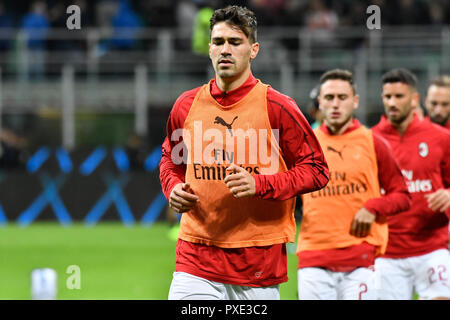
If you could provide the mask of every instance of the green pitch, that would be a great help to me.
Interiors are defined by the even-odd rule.
[[[69,227],[63,227],[56,223],[36,223],[24,228],[11,223],[0,228],[0,299],[30,299],[31,271],[36,268],[53,268],[58,273],[58,299],[98,299],[102,300],[113,299],[166,299],[172,277],[175,261],[175,242],[169,238],[170,227],[164,223],[156,224],[150,227],[140,226],[126,227],[119,223],[108,223],[104,222],[92,227],[87,227],[81,224],[75,224]],[[281,299],[296,299],[297,285],[295,245],[290,244],[288,248],[289,281],[281,285]],[[80,267],[80,289],[68,289],[66,283],[72,275],[66,271],[71,264]]]

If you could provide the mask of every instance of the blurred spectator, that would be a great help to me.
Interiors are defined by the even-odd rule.
[[[11,15],[5,10],[4,3],[0,1],[0,68],[4,71],[7,65],[7,57],[12,41],[11,37],[11,33],[8,29],[13,28],[13,20]]]
[[[333,35],[334,29],[338,26],[339,20],[337,14],[326,6],[324,0],[311,0],[309,4],[309,8],[307,12],[306,20],[306,24],[312,35],[312,41],[317,44],[329,42],[333,39]]]
[[[26,61],[27,69],[31,77],[38,80],[42,79],[45,71],[45,57],[46,39],[50,25],[47,16],[47,7],[45,2],[41,1],[37,1],[32,4],[31,10],[23,19],[21,25],[22,29],[24,32],[27,40]]]
[[[87,42],[82,34],[82,31],[77,29],[69,30],[67,28],[67,20],[70,15],[66,12],[67,6],[61,2],[57,2],[49,8],[49,15],[48,13],[51,28],[47,43],[47,49],[53,53],[62,54],[61,60],[73,63],[82,63],[84,58],[83,52],[87,49]],[[74,0],[71,4],[78,6],[80,9],[80,24],[81,28],[85,28],[91,25],[91,20],[88,14],[88,8],[85,0]],[[47,72],[51,72],[51,64],[47,67]],[[52,65],[58,69],[54,71],[59,72],[59,66]]]
[[[24,151],[27,145],[26,140],[22,137],[16,134],[12,131],[3,127],[0,131],[0,168],[14,168],[24,163],[23,157]]]
[[[286,5],[287,0],[250,0],[249,5],[250,9],[254,12],[258,19],[258,24],[264,26],[278,26],[282,25],[286,22],[286,18],[284,9]]]
[[[177,24],[176,17],[176,8],[178,4],[178,0],[140,0],[138,6],[143,17],[145,17],[145,24],[149,26],[156,27],[172,27]]]
[[[57,2],[49,9],[48,16],[51,28],[66,28],[66,7],[63,3],[59,2]]]
[[[280,13],[282,16],[282,20],[280,21],[280,25],[286,27],[304,27],[305,9],[308,4],[308,0],[285,0],[283,7],[281,9]],[[297,37],[286,37],[281,39],[282,45],[291,52],[298,51],[300,43]],[[295,56],[291,58],[295,61]]]
[[[304,18],[305,20],[305,12],[308,6],[309,2],[308,0],[285,0],[281,13],[283,17],[281,24],[285,26],[303,26],[305,23]]]
[[[231,1],[227,0],[222,0],[220,4],[219,2],[216,7],[219,8],[219,7],[223,7],[223,8],[227,6],[228,5],[235,5],[243,7],[246,7],[250,9],[250,7],[249,2],[252,0],[235,0]],[[296,1],[298,0],[294,0]]]
[[[366,26],[367,14],[366,15],[367,4],[363,1],[354,1],[345,5],[343,1],[341,4],[343,7],[340,22],[341,25],[356,26]]]
[[[73,4],[79,7],[80,7],[81,15],[81,28],[90,27],[95,27],[97,26],[97,22],[95,20],[96,15],[95,14],[95,9],[98,3],[94,2],[85,0],[70,0],[69,4]]]
[[[102,56],[108,53],[112,50],[129,50],[137,47],[138,41],[137,35],[142,25],[140,19],[131,7],[131,6],[128,0],[120,0],[110,21],[109,26],[112,27],[112,35],[105,40],[99,43],[97,47],[97,55]]]
[[[443,5],[445,9],[445,23],[446,25],[450,25],[450,4],[448,1]]]
[[[421,25],[429,23],[430,19],[429,16],[429,12],[427,8],[427,4],[417,0],[397,0],[397,8],[391,8],[397,13],[395,16],[394,24],[401,25]]]
[[[118,1],[116,0],[100,0],[96,5],[96,15],[97,27],[102,28],[106,28],[110,27],[112,18],[117,11]]]
[[[117,12],[112,19],[112,25],[114,29],[113,34],[111,41],[111,46],[113,49],[124,50],[135,48],[138,42],[137,35],[142,24],[137,14],[132,9],[128,0],[121,0],[118,8]]]
[[[47,44],[47,48],[52,51],[55,50],[67,50],[72,48],[72,40],[68,40],[64,38],[61,34],[61,30],[66,29],[66,21],[67,17],[66,12],[66,6],[60,2],[56,2],[49,10],[48,16],[51,28],[50,32],[56,32],[56,34],[52,35],[51,40],[49,40]]]
[[[441,26],[445,24],[445,8],[446,10],[444,3],[443,3],[439,1],[431,1],[428,6],[429,11],[430,23],[431,25],[436,26]]]
[[[197,0],[198,6],[199,4],[199,9],[196,14],[193,26],[192,43],[192,48],[194,53],[200,55],[209,56],[210,28],[210,20],[214,12],[214,10],[210,5],[208,1],[201,0]]]
[[[139,135],[135,132],[132,132],[128,137],[127,142],[125,146],[125,150],[129,159],[130,165],[130,169],[134,171],[143,170],[147,152],[148,152],[146,145],[145,138]]]
[[[177,44],[178,48],[183,49],[189,49],[191,46],[191,40],[193,32],[193,28],[188,28],[185,26],[193,26],[198,9],[192,0],[183,0],[179,2],[176,10],[177,30]]]
[[[367,6],[363,1],[357,1],[349,4],[345,9],[347,12],[340,21],[340,24],[344,26],[358,26],[363,28],[357,29],[361,31],[361,34],[356,34],[350,38],[346,39],[345,44],[345,48],[355,49],[359,48],[363,45],[365,38],[366,30],[365,25],[366,27],[367,16],[366,12]]]

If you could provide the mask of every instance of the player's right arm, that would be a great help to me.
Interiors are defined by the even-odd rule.
[[[189,191],[189,183],[177,183],[172,190],[169,197],[169,206],[175,210],[176,212],[181,213],[188,211],[194,207],[199,200],[198,196],[197,196]]]
[[[365,237],[369,234],[372,223],[376,220],[376,215],[372,213],[363,207],[356,213],[352,222],[351,227],[350,234],[356,237]]]
[[[447,212],[450,208],[450,190],[441,188],[432,193],[424,195],[428,203],[429,208],[434,211]]]
[[[172,135],[176,129],[183,129],[185,120],[197,92],[201,88],[196,88],[182,94],[176,101],[171,111],[167,122],[166,131],[167,135],[162,145],[162,154],[159,167],[160,171],[160,179],[162,190],[171,207],[173,205],[181,209],[185,208],[188,204],[184,201],[192,201],[192,197],[185,194],[190,193],[185,185],[185,181],[186,165],[184,161],[173,161],[184,154],[176,154],[172,155],[172,151],[179,143],[183,143],[182,138],[173,139]],[[174,190],[177,185],[179,185],[176,190],[178,190],[176,194]],[[183,201],[180,200],[181,197]]]

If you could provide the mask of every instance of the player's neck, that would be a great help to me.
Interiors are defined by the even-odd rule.
[[[400,135],[403,135],[406,131],[409,126],[414,119],[415,115],[415,112],[411,111],[409,115],[405,118],[405,120],[399,123],[390,122]]]
[[[238,88],[243,84],[244,84],[250,75],[250,68],[249,68],[235,78],[223,78],[219,77],[216,73],[216,83],[219,89],[222,91],[226,92],[231,91]]]
[[[341,125],[331,125],[327,122],[326,124],[331,135],[341,135],[345,133],[353,124],[353,117],[351,117],[348,121]]]

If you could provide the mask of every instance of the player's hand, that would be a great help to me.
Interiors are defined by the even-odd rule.
[[[179,183],[173,188],[169,198],[169,206],[177,212],[182,213],[190,210],[199,200],[198,196],[189,191],[189,187],[190,187],[189,183]]]
[[[235,164],[231,164],[226,170],[232,172],[223,180],[228,188],[235,198],[240,198],[254,196],[256,192],[255,181],[254,177],[245,169]]]
[[[428,206],[431,210],[436,211],[444,212],[448,209],[450,208],[450,190],[444,189],[439,189],[433,193],[426,194],[425,197],[428,203]]]
[[[365,237],[369,234],[372,223],[375,221],[376,216],[364,208],[362,208],[355,214],[351,227],[350,234],[356,237]]]

